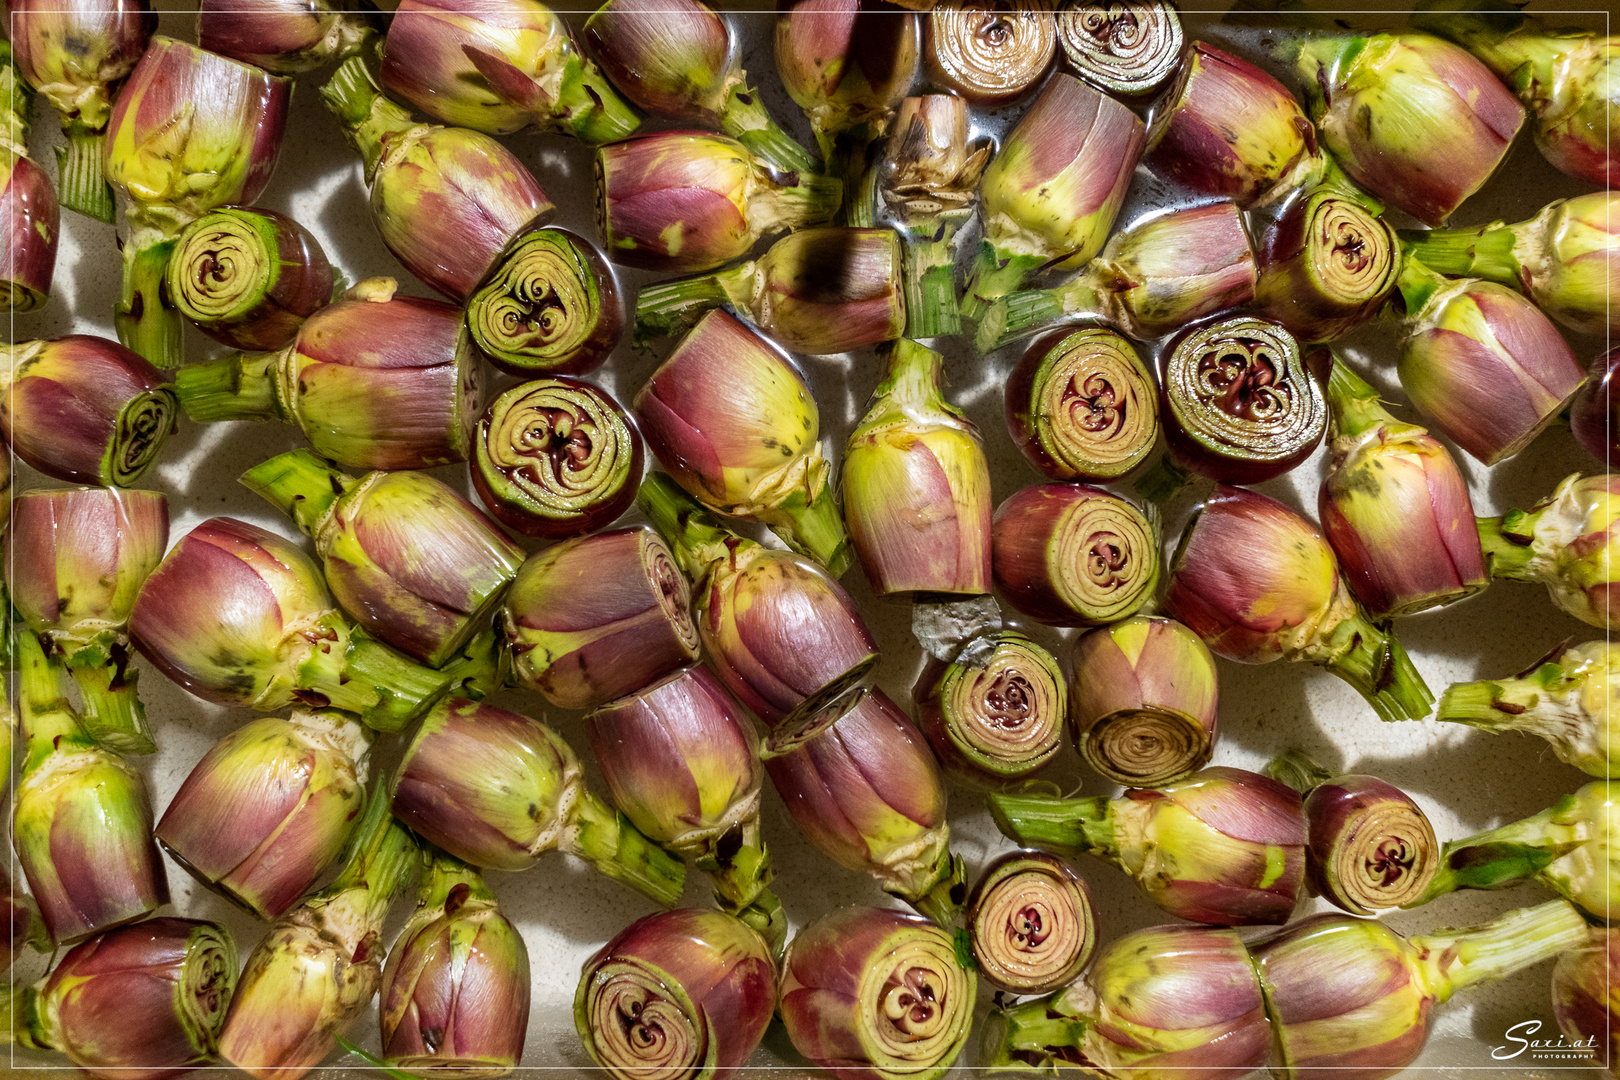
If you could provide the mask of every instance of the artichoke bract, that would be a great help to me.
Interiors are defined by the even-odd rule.
[[[1048,993],[1069,984],[1085,967],[1097,945],[1094,909],[1085,882],[1063,861],[1038,851],[1007,852],[987,865],[969,895],[965,919],[974,956],[983,977],[998,988],[1016,994]]]
[[[765,523],[792,548],[818,562],[837,578],[849,567],[851,551],[831,479],[831,468],[819,442],[819,411],[806,380],[791,359],[732,315],[718,309],[703,316],[637,394],[632,404],[643,434],[657,459],[683,488],[710,509]]]
[[[831,227],[803,229],[780,239],[762,256],[705,276],[642,286],[637,298],[636,331],[641,338],[686,333],[703,313],[720,305],[746,317],[787,350],[812,354],[842,353],[898,338],[907,325],[900,239],[893,229]]]
[[[342,852],[363,813],[371,738],[358,722],[342,713],[295,710],[289,718],[262,718],[242,726],[215,743],[194,766],[158,822],[155,837],[182,868],[208,886],[265,920],[277,918],[292,907]]]
[[[668,907],[678,901],[684,882],[684,864],[637,830],[627,818],[584,789],[580,763],[571,748],[550,729],[529,717],[465,699],[449,698],[423,719],[397,772],[392,795],[392,812],[419,836],[475,867],[512,871],[530,868],[547,850],[562,849],[591,863],[595,868]]]
[[[594,146],[629,135],[641,123],[592,62],[581,55],[564,20],[536,0],[492,0],[472,6],[456,0],[403,0],[389,26],[381,71],[382,86],[420,110],[447,123],[494,135],[510,134],[531,126],[541,131],[570,135]]]
[[[1403,232],[1401,238],[1410,255],[1441,274],[1479,278],[1521,290],[1546,314],[1580,333],[1597,335],[1620,332],[1614,281],[1620,274],[1620,192],[1605,191],[1554,201],[1532,218],[1511,225],[1495,222],[1472,229]]]
[[[1152,374],[1133,345],[1110,329],[1094,327],[1068,331],[1056,331],[1033,342],[1006,381],[1004,398],[1008,427],[1014,442],[1034,467],[1051,479],[1105,482],[1125,476],[1148,458],[1159,436],[1157,389]]]
[[[1573,1043],[1587,1047],[1597,1064],[1613,1076],[1616,1062],[1620,1060],[1620,1025],[1616,1018],[1620,1006],[1620,930],[1594,929],[1588,941],[1560,955],[1553,971],[1551,988],[1553,1012],[1563,1035]]]
[[[1544,21],[1500,0],[1456,2],[1452,0],[1420,3],[1412,19],[1414,26],[1460,43],[1503,79],[1531,112],[1536,145],[1548,161],[1563,172],[1607,189],[1620,180],[1615,160],[1620,154],[1620,81],[1615,75],[1620,46],[1614,36],[1596,36],[1584,31],[1550,29]]]
[[[1020,288],[1026,277],[1038,269],[1076,270],[1102,250],[1120,209],[1145,138],[1143,124],[1127,107],[1061,72],[1051,78],[985,170],[980,193],[983,238],[963,293],[962,316],[978,321],[993,301]]]
[[[867,681],[878,659],[877,646],[849,594],[822,568],[805,558],[763,546],[725,530],[664,475],[654,473],[642,483],[637,503],[671,548],[679,565],[695,582],[694,622],[709,660],[731,693],[769,726],[811,712],[851,687]]]
[[[341,608],[370,634],[428,666],[441,669],[489,624],[525,555],[495,525],[450,486],[420,471],[374,472],[357,479],[331,467],[307,450],[294,450],[274,457],[245,472],[239,481],[293,519],[299,529],[314,540],[326,583]]]
[[[135,69],[157,28],[158,20],[146,0],[8,0],[8,36],[14,61],[29,85],[59,110],[66,143],[56,149],[62,206],[109,224],[114,220],[114,202],[103,171],[106,130],[119,84]]]
[[[1491,578],[1543,583],[1554,605],[1583,622],[1602,628],[1610,627],[1620,595],[1613,587],[1615,569],[1620,563],[1615,551],[1620,542],[1620,499],[1620,476],[1608,474],[1583,477],[1578,473],[1563,480],[1553,494],[1526,510],[1512,510],[1500,517],[1476,519]]]
[[[1132,503],[1095,486],[1048,482],[1025,488],[1007,499],[995,512],[991,547],[995,582],[1010,603],[1022,613],[1050,626],[1099,626],[1131,615],[1152,597],[1161,574],[1157,527]]]
[[[815,172],[820,168],[817,159],[790,137],[774,120],[741,66],[740,51],[729,21],[699,0],[609,0],[584,23],[582,37],[605,74],[626,98],[655,116],[716,128],[743,143],[753,155],[784,171]]]
[[[123,238],[125,284],[113,318],[120,340],[161,369],[176,367],[182,359],[181,319],[166,289],[166,271],[180,231],[191,221],[220,206],[253,204],[266,187],[279,157],[293,81],[169,38],[155,37],[116,100],[108,125],[103,157],[106,178],[126,196],[127,237]]]
[[[276,350],[292,343],[303,320],[333,300],[334,272],[318,242],[297,221],[271,210],[234,207],[215,211],[189,224],[178,238],[166,272],[168,294],[179,311],[207,336],[234,348],[246,350]]]
[[[1098,257],[1088,262],[1074,280],[1051,288],[1022,290],[999,299],[982,314],[974,340],[981,352],[988,352],[1054,324],[1082,318],[1101,320],[1121,328],[1139,341],[1159,337],[1205,317],[1243,305],[1255,295],[1257,276],[1255,259],[1242,213],[1228,200],[1180,208],[1142,218],[1112,237]]]
[[[1275,1075],[1290,1080],[1327,1073],[1375,1080],[1393,1076],[1415,1061],[1426,1043],[1435,1007],[1466,987],[1507,977],[1585,941],[1588,928],[1576,910],[1563,900],[1514,911],[1486,925],[1406,938],[1379,921],[1332,914],[1318,914],[1286,928],[1252,950],[1273,1023]]]
[[[1421,427],[1399,421],[1381,406],[1378,393],[1342,362],[1334,363],[1327,390],[1331,419],[1330,464],[1319,491],[1318,514],[1349,587],[1368,613],[1376,617],[1404,615],[1455,602],[1485,587],[1489,581],[1467,484],[1449,450]]]
[[[841,866],[873,876],[887,892],[899,897],[942,926],[949,927],[960,914],[966,891],[964,864],[950,853],[944,782],[931,750],[904,712],[880,689],[856,689],[799,722],[781,725],[768,738],[763,753],[766,769],[789,812],[811,843]]]
[[[991,1014],[982,1058],[992,1068],[1056,1070],[1075,1066],[1107,1076],[1125,1076],[1147,1080],[1218,1080],[1245,1075],[1264,1066],[1272,1039],[1262,989],[1242,938],[1234,930],[1168,925],[1128,933],[1101,949],[1085,978],[1046,998],[1002,1006]]]
[[[1400,267],[1400,253],[1395,232],[1363,199],[1334,183],[1326,183],[1299,193],[1267,229],[1258,244],[1258,279],[1255,289],[1255,309],[1303,341],[1320,342],[1339,338],[1376,315],[1394,288]]]
[[[586,718],[592,750],[613,802],[641,832],[674,853],[688,858],[712,877],[719,905],[752,926],[778,951],[788,929],[779,899],[766,888],[774,872],[759,829],[760,791],[764,776],[760,761],[758,735],[716,678],[706,668],[692,667],[594,711]]]
[[[477,290],[468,299],[467,324],[477,344],[496,366],[511,374],[579,375],[599,368],[622,337],[624,310],[613,273],[593,244],[563,229],[541,228],[523,233],[509,243]]]
[[[511,1072],[521,1060],[530,1009],[530,971],[526,944],[475,869],[441,852],[424,848],[417,908],[391,948],[380,986],[381,1055],[390,1067],[458,1078],[503,1076]]]
[[[590,1058],[617,1080],[644,1080],[649,1077],[679,1076],[697,1080],[724,1080],[745,1063],[759,1045],[777,1006],[777,968],[766,943],[754,930],[730,915],[712,910],[684,909],[653,914],[633,922],[584,963],[574,1002],[574,1026]]]
[[[1588,369],[1588,377],[1572,401],[1570,409],[1570,427],[1577,441],[1607,467],[1620,459],[1620,401],[1613,393],[1614,373],[1620,366],[1620,346],[1596,356]]]
[[[1164,605],[1165,613],[1191,628],[1216,655],[1242,663],[1261,664],[1281,659],[1321,665],[1357,689],[1381,719],[1395,720],[1425,717],[1434,699],[1395,635],[1373,623],[1357,604],[1344,581],[1329,543],[1311,523],[1273,498],[1240,488],[1219,485],[1186,527],[1174,558]]]
[[[203,48],[281,75],[295,75],[353,55],[373,45],[381,20],[370,0],[202,0],[197,17],[198,42]]]
[[[345,137],[361,156],[373,222],[389,250],[420,280],[453,300],[464,301],[477,289],[510,241],[527,230],[547,224],[557,209],[526,167],[498,141],[476,130],[417,123],[408,111],[383,96],[362,56],[348,59],[321,90],[321,98],[343,127]],[[399,25],[429,21],[415,13],[399,20]]]
[[[382,978],[384,948],[380,935],[388,912],[414,875],[418,845],[404,826],[390,815],[383,781],[368,795],[366,812],[358,825],[342,871],[329,885],[274,922],[245,962],[219,1036],[218,1056],[260,1080],[297,1080],[323,1061],[349,1032],[375,996]]]
[[[1302,44],[1295,66],[1307,92],[1321,140],[1345,172],[1372,193],[1431,227],[1438,227],[1495,172],[1526,115],[1512,93],[1477,59],[1451,43],[1423,34],[1377,34],[1370,37],[1320,37]]]
[[[28,155],[29,111],[33,97],[13,63],[10,44],[0,44],[0,223],[0,311],[26,313],[45,305],[50,295],[60,231],[60,204],[51,178]]]
[[[116,754],[100,748],[85,735],[63,692],[61,668],[45,655],[35,635],[26,631],[15,635],[20,729],[27,746],[18,774],[11,817],[12,843],[45,927],[55,945],[68,944],[104,930],[140,919],[169,901],[164,865],[152,840],[152,811],[147,789],[139,774]]]
[[[1112,94],[1138,99],[1146,97],[1171,78],[1180,67],[1185,49],[1185,36],[1175,5],[1167,0],[1126,0],[1120,4],[1109,0],[1059,0],[1056,18],[1057,40],[1069,65],[1085,80]]]
[[[889,909],[850,906],[832,912],[801,930],[790,946],[783,963],[780,1014],[795,1049],[840,1080],[933,1080],[950,1069],[968,1040],[976,991],[976,976],[962,965],[950,933],[917,917]]]
[[[917,707],[917,722],[945,769],[972,786],[997,787],[1039,771],[1060,754],[1067,698],[1062,671],[1056,659],[1044,647],[1014,631],[1002,630],[967,643],[951,663],[927,663],[912,693]]]
[[[116,1080],[155,1080],[182,1075],[213,1062],[219,1030],[237,978],[237,950],[228,931],[212,922],[163,917],[107,931],[68,950],[50,974],[33,986],[17,988],[11,1007],[11,1039],[24,1046],[62,1052],[89,1075]]]
[[[596,157],[596,222],[608,258],[624,265],[662,272],[687,273],[709,270],[747,254],[761,237],[774,233],[827,222],[835,213],[844,194],[844,184],[836,178],[810,173],[777,173],[753,156],[743,143],[720,134],[680,130],[644,134],[599,148]]]
[[[1033,795],[991,794],[990,810],[1002,832],[1016,842],[1068,857],[1084,851],[1119,867],[1134,879],[1150,901],[1176,917],[1213,925],[1283,924],[1293,911],[1305,876],[1306,825],[1298,792],[1263,775],[1227,767],[1211,767],[1180,781],[1152,789],[1133,789],[1120,798],[1097,797],[1070,799]]]
[[[504,635],[512,653],[515,682],[565,709],[588,709],[634,693],[700,658],[701,642],[690,612],[691,589],[673,554],[653,530],[638,526],[568,540],[545,549],[525,561],[507,594],[501,618]]]
[[[273,712],[299,701],[317,708],[332,707],[356,713],[375,730],[396,731],[421,714],[447,689],[449,677],[416,664],[360,633],[335,608],[319,568],[294,543],[231,517],[206,519],[178,541],[141,588],[130,618],[130,637],[143,656],[182,688],[210,702]]]
[[[1182,779],[1209,763],[1218,733],[1218,678],[1213,656],[1196,634],[1176,621],[1160,617],[1134,616],[1120,622],[1082,633],[1074,642],[1068,716],[1071,736],[1078,751],[1092,768],[1106,778],[1127,787],[1150,787]]]
[[[908,339],[900,339],[889,354],[887,375],[875,388],[867,412],[848,438],[842,469],[842,499],[845,520],[853,546],[877,596],[909,592],[976,595],[989,593],[991,585],[991,485],[988,461],[976,426],[941,394],[942,356]]]
[[[439,301],[396,295],[394,279],[381,278],[364,281],[305,321],[293,343],[277,353],[240,353],[176,372],[176,387],[182,406],[193,420],[277,419],[300,427],[316,453],[343,468],[392,470],[425,468],[467,460],[478,411],[478,351],[470,339],[459,308]]]
[[[1039,81],[1051,65],[1057,42],[1056,20],[1049,0],[939,0],[923,18],[925,62],[931,80],[981,106],[1010,103]]]
[[[49,643],[76,684],[83,704],[82,722],[86,733],[99,744],[121,753],[149,753],[156,749],[137,690],[138,672],[132,665],[126,626],[138,590],[162,558],[168,542],[169,518],[167,499],[161,492],[98,487],[66,490],[35,489],[14,497],[5,578],[13,607],[31,631]]]
[[[1532,880],[1571,902],[1595,919],[1603,922],[1611,917],[1614,898],[1620,893],[1620,812],[1609,797],[1607,781],[1592,781],[1537,814],[1469,837],[1444,843],[1438,869],[1426,892],[1404,906],[1417,906],[1445,894],[1464,889],[1497,889]]]
[[[128,486],[137,482],[158,456],[176,425],[177,401],[172,381],[138,354],[113,341],[86,335],[72,335],[56,339],[28,341],[0,350],[0,433],[19,459],[53,479],[75,483]]]
[[[1560,760],[1594,777],[1620,778],[1620,648],[1605,640],[1559,648],[1521,675],[1452,684],[1442,695],[1433,718],[1463,724],[1491,732],[1518,731],[1543,738]]]

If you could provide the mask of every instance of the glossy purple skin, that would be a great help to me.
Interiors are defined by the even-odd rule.
[[[1308,829],[1308,850],[1307,875],[1312,889],[1346,910],[1366,911],[1360,907],[1353,908],[1339,894],[1322,869],[1335,864],[1350,819],[1370,806],[1392,803],[1406,804],[1418,818],[1426,820],[1426,816],[1409,795],[1387,782],[1369,775],[1353,774],[1336,777],[1312,789],[1303,801]],[[1400,873],[1409,872],[1410,868],[1402,867]]]
[[[83,488],[63,490],[34,489],[14,499],[5,576],[16,611],[36,631],[76,628],[62,625],[65,609],[69,619],[98,618],[119,626],[127,621],[136,590],[167,549],[170,522],[167,498],[161,491]]]
[[[758,181],[750,154],[737,142],[719,134],[683,130],[642,133],[598,149],[598,225],[605,251],[614,262],[644,269],[674,273],[708,270],[746,254],[759,234],[750,222],[749,197]]]
[[[30,159],[8,151],[0,152],[0,163],[9,162],[0,195],[0,265],[6,278],[0,285],[0,296],[9,293],[5,303],[14,311],[28,311],[42,305],[49,296],[54,273],[59,235],[60,207],[50,177]]]
[[[1620,365],[1620,346],[1595,357],[1588,370],[1588,381],[1577,393],[1570,410],[1570,428],[1579,443],[1608,467],[1620,459],[1620,403],[1613,394],[1614,372]]]
[[[718,126],[726,74],[737,65],[732,59],[733,37],[728,23],[710,7],[694,0],[611,0],[588,21],[580,37],[603,72],[625,98],[655,116],[712,127]]]
[[[1592,1055],[1611,1077],[1615,1075],[1615,1063],[1620,1060],[1620,1016],[1616,1015],[1616,991],[1620,989],[1620,929],[1593,929],[1591,941],[1584,947],[1563,954],[1556,963],[1552,979],[1552,1006],[1560,1029],[1569,1042],[1583,1042],[1591,1048]]]
[[[1093,538],[1066,528],[1070,515],[1084,512],[1075,508],[1091,499],[1131,505],[1105,489],[1088,485],[1055,482],[1032,485],[1013,494],[997,508],[992,525],[991,554],[995,583],[1012,606],[1032,619],[1053,626],[1095,625],[1095,620],[1076,610],[1064,597],[1053,577],[1053,562],[1079,567],[1084,556],[1065,551],[1055,555],[1054,550],[1064,540],[1090,544]],[[1138,573],[1143,552],[1132,552],[1129,569]]]
[[[331,56],[326,40],[332,12],[344,12],[336,17],[351,20],[367,19],[357,4],[324,0],[201,0],[197,26],[199,44],[207,50],[281,74],[295,74],[320,66]]]

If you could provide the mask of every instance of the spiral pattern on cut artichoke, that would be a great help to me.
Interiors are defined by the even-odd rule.
[[[212,1046],[223,1023],[239,968],[236,948],[230,934],[211,924],[205,923],[197,926],[191,933],[181,971],[180,985],[176,997],[181,1021],[197,1046]]]
[[[1329,300],[1349,306],[1361,305],[1382,297],[1393,287],[1399,268],[1396,252],[1397,239],[1389,226],[1352,199],[1330,196],[1315,202],[1307,234],[1308,251],[1316,277]]]
[[[976,960],[983,976],[995,986],[1015,994],[1045,994],[1069,984],[1085,966],[1096,946],[1094,910],[1084,883],[1061,859],[1038,852],[1010,852],[986,868],[969,901],[967,924]]]
[[[1158,537],[1151,523],[1133,504],[1099,491],[1076,502],[1068,511],[1052,543],[1058,552],[1053,583],[1064,602],[1085,620],[1098,624],[1113,622],[1136,611],[1150,597],[1158,581],[1160,565]]]
[[[1184,45],[1184,32],[1174,7],[1164,0],[1072,0],[1061,5],[1056,18],[1057,37],[1071,66],[1084,79],[1109,92],[1127,96],[1146,94],[1171,77],[1177,71]]]
[[[1046,649],[1017,633],[1005,631],[998,635],[992,654],[980,665],[952,664],[940,684],[940,706],[952,741],[979,767],[1002,776],[1021,776],[1041,767],[1060,751],[1067,689],[1058,663]]]
[[[170,260],[172,268],[167,278],[173,287],[173,301],[183,316],[205,325],[244,314],[263,299],[277,253],[266,248],[263,236],[240,216],[225,212],[212,214],[186,232]]]
[[[598,1062],[625,1080],[685,1080],[703,1071],[709,1051],[709,1021],[662,971],[619,957],[597,969],[588,979],[584,1005]]]
[[[1043,361],[1033,388],[1035,434],[1042,448],[1064,471],[1062,478],[1109,480],[1123,476],[1142,462],[1151,451],[1158,434],[1157,393],[1153,378],[1130,343],[1109,329],[1094,328],[1071,334],[1058,343]]]
[[[1186,777],[1209,762],[1213,749],[1213,734],[1187,715],[1159,709],[1146,708],[1137,710],[1123,710],[1101,718],[1087,731],[1078,734],[1076,744],[1083,758],[1098,774],[1127,787],[1153,787]]]
[[[969,100],[1004,101],[1020,94],[1045,72],[1055,52],[1056,40],[1052,10],[1048,0],[943,0],[928,15],[928,39],[931,60],[945,80]]]
[[[164,442],[174,427],[178,404],[174,392],[166,386],[139,394],[130,401],[119,414],[106,468],[110,483],[119,486],[129,486],[137,481],[157,457]]]
[[[644,565],[648,580],[656,591],[659,606],[682,645],[690,652],[696,653],[701,644],[699,632],[691,614],[691,591],[689,582],[676,565],[673,556],[661,541],[648,543],[644,548]]]
[[[543,229],[523,237],[508,252],[493,277],[469,299],[466,323],[479,346],[499,367],[517,374],[552,373],[577,375],[600,365],[620,339],[622,319],[610,272],[596,252],[584,242],[559,229]]]
[[[888,951],[874,957],[859,981],[857,1022],[861,1043],[877,1076],[901,1080],[954,1059],[967,1039],[974,1005],[973,978],[957,962],[953,939],[944,931],[932,925],[909,927],[893,934]]]
[[[1423,895],[1438,868],[1440,845],[1429,821],[1412,803],[1381,798],[1352,809],[1345,818],[1331,851],[1331,865],[1321,867],[1323,891],[1328,898],[1353,913],[1369,916],[1414,901]]]

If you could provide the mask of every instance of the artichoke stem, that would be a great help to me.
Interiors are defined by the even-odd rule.
[[[105,179],[103,168],[105,129],[92,129],[70,122],[64,125],[66,145],[56,149],[59,167],[58,198],[60,205],[96,220],[111,224],[115,219],[115,206],[112,191]]]
[[[571,839],[562,845],[563,850],[592,863],[599,872],[623,882],[665,907],[673,907],[679,900],[684,887],[685,864],[639,832],[625,817],[592,794],[582,793]]]
[[[1505,517],[1484,517],[1475,519],[1490,576],[1494,579],[1521,580],[1527,581],[1536,580],[1527,571],[1534,557],[1534,551],[1528,542],[1522,542],[1519,533],[1510,534],[1504,530]]]
[[[368,183],[380,157],[385,136],[404,132],[417,125],[407,110],[385,97],[362,57],[352,56],[341,64],[320,92],[327,107],[341,122],[346,138],[362,157]]]
[[[786,943],[789,926],[787,917],[779,899],[770,889],[764,889],[748,906],[738,909],[730,908],[718,891],[716,897],[718,904],[760,934],[775,957],[780,961]]]
[[[1027,277],[1046,262],[1042,257],[1034,255],[1020,255],[1002,251],[987,242],[981,244],[964,290],[959,312],[965,320],[977,322],[984,318],[991,304],[998,299],[1019,290]]]
[[[281,353],[239,353],[203,364],[189,364],[174,373],[174,391],[188,417],[202,425],[217,420],[262,420],[281,419],[281,406],[276,397],[276,363]]]
[[[709,875],[715,884],[722,906],[734,911],[752,904],[762,894],[773,875],[768,855],[760,839],[757,822],[715,839],[696,859],[694,865]]]
[[[751,214],[767,233],[780,228],[794,229],[831,220],[843,202],[844,184],[837,177],[815,173],[802,173],[778,178],[797,182],[768,188],[756,194],[751,205]]]
[[[1333,652],[1323,666],[1361,692],[1380,718],[1385,721],[1420,719],[1428,714],[1433,704],[1433,696],[1398,640],[1385,630],[1375,625],[1359,611],[1335,627],[1332,640]]]
[[[587,145],[596,146],[628,137],[639,128],[641,120],[595,65],[582,57],[575,56],[565,73],[554,107],[568,117],[565,125],[568,131]]]
[[[642,482],[637,493],[637,504],[654,528],[669,545],[684,573],[696,583],[702,579],[711,565],[743,551],[753,542],[731,536],[711,514],[698,504],[665,473],[650,473]]]
[[[999,830],[1015,842],[1066,857],[1086,852],[1112,862],[1117,858],[1118,848],[1114,833],[1110,801],[1106,796],[1070,799],[1047,796],[1027,796],[1005,793],[993,793],[989,795],[989,808]]]
[[[308,687],[327,696],[334,707],[357,713],[367,726],[380,732],[395,732],[420,715],[427,705],[447,692],[449,680],[445,674],[423,666],[356,630],[352,634],[337,677]]]
[[[459,652],[443,663],[437,669],[448,681],[447,694],[480,701],[509,685],[511,672],[510,657],[499,634],[491,623],[464,646]]]
[[[115,309],[114,321],[119,341],[161,370],[177,368],[182,360],[182,317],[169,296],[166,283],[167,266],[175,248],[176,240],[168,237],[142,247],[132,238],[124,246],[124,273],[122,297]]]
[[[638,339],[681,335],[690,330],[704,313],[713,308],[728,305],[746,314],[750,312],[753,301],[756,262],[746,261],[712,273],[644,286],[638,293],[636,307],[636,334]]]
[[[467,899],[493,901],[495,897],[476,868],[423,841],[421,847],[422,875],[418,885],[418,907],[424,909],[442,909],[458,885],[467,888]]]
[[[1587,923],[1572,903],[1561,899],[1510,912],[1492,922],[1476,928],[1409,938],[1410,943],[1417,948],[1427,982],[1442,1002],[1454,992],[1482,982],[1497,980],[1585,943],[1591,933]]]
[[[954,229],[941,219],[938,239],[907,238],[904,242],[904,284],[907,318],[906,336],[914,340],[957,335],[961,332],[960,302],[955,281]]]
[[[1080,1046],[1091,1024],[1086,1020],[1058,1014],[1052,1006],[1053,997],[1044,997],[1001,1008],[991,1016],[992,1022],[986,1025],[986,1036],[981,1055],[985,1064],[997,1070],[1008,1067],[1049,1066],[1054,1053]]]
[[[1165,451],[1152,467],[1131,483],[1131,491],[1145,502],[1163,506],[1194,482],[1193,474],[1176,463],[1169,453]]]
[[[974,338],[980,353],[988,353],[1020,339],[1034,335],[1066,316],[1077,314],[1101,314],[1101,298],[1096,287],[1084,276],[1050,289],[1022,290],[1000,298],[989,307],[980,321]]]
[[[818,159],[783,130],[771,116],[757,92],[739,80],[730,90],[720,113],[720,130],[739,141],[756,157],[778,170],[810,174],[821,172],[822,164]]]
[[[59,746],[88,748],[90,744],[62,690],[59,666],[47,657],[37,637],[31,630],[18,629],[15,644],[18,669],[18,708],[22,734],[28,746],[20,775],[26,775],[34,769]]]
[[[1423,896],[1405,907],[1418,906],[1444,894],[1463,889],[1486,890],[1511,886],[1540,873],[1556,858],[1581,842],[1577,826],[1558,824],[1555,819],[1568,813],[1576,798],[1571,794],[1538,814],[1464,839],[1446,842],[1442,850],[1439,869]]]
[[[1331,367],[1326,393],[1336,431],[1339,436],[1356,437],[1380,425],[1399,422],[1382,406],[1377,390],[1362,379],[1343,362],[1335,362]]]
[[[791,549],[811,558],[823,566],[832,577],[839,578],[850,568],[853,558],[852,547],[840,512],[838,500],[831,483],[823,483],[814,498],[805,503],[801,495],[796,495],[785,502],[757,515],[758,519],[769,526]]]
[[[1397,278],[1396,287],[1400,293],[1407,315],[1414,316],[1424,308],[1434,293],[1446,286],[1448,280],[1408,253],[1403,257],[1401,270]]]
[[[948,929],[960,920],[967,893],[965,865],[959,857],[942,852],[936,879],[926,892],[918,896],[901,896],[919,912],[939,926]]]
[[[1404,253],[1429,269],[1448,276],[1481,278],[1514,288],[1519,287],[1521,266],[1514,253],[1517,239],[1513,227],[1496,223],[1469,229],[1424,231],[1420,230],[1402,231],[1400,235]]]
[[[1301,749],[1290,748],[1270,761],[1263,770],[1266,776],[1290,787],[1304,795],[1334,778],[1335,774],[1322,766]]]
[[[129,665],[127,651],[120,647],[118,656],[106,656],[104,662],[92,664],[75,663],[70,657],[66,666],[79,691],[84,707],[81,719],[85,732],[100,745],[121,754],[145,755],[154,752],[156,748],[137,689],[138,671]]]
[[[860,207],[862,193],[866,190],[867,156],[872,140],[869,124],[863,124],[850,131],[819,139],[826,163],[825,174],[839,182],[841,203],[837,209],[839,225],[858,226],[867,211]]]
[[[1520,680],[1481,681],[1453,684],[1443,693],[1435,713],[1435,720],[1461,723],[1495,732],[1522,729],[1520,715],[1537,700],[1539,687],[1530,679]],[[1526,684],[1531,690],[1524,705],[1509,700],[1515,684]]]
[[[243,473],[238,481],[293,519],[303,533],[312,537],[336,501],[356,484],[356,479],[330,466],[311,451],[303,449],[273,457]]]
[[[331,883],[313,897],[311,901],[328,901],[354,910],[361,925],[379,924],[394,900],[407,884],[417,867],[418,857],[417,845],[411,834],[392,814],[386,777],[380,777],[368,794],[365,813],[352,838],[344,867]]]

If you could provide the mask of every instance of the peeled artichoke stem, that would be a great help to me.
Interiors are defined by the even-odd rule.
[[[124,281],[122,298],[115,308],[114,323],[120,341],[161,370],[179,367],[183,359],[182,344],[183,322],[178,310],[169,299],[165,286],[167,267],[177,245],[173,235],[131,237],[124,246]]]

